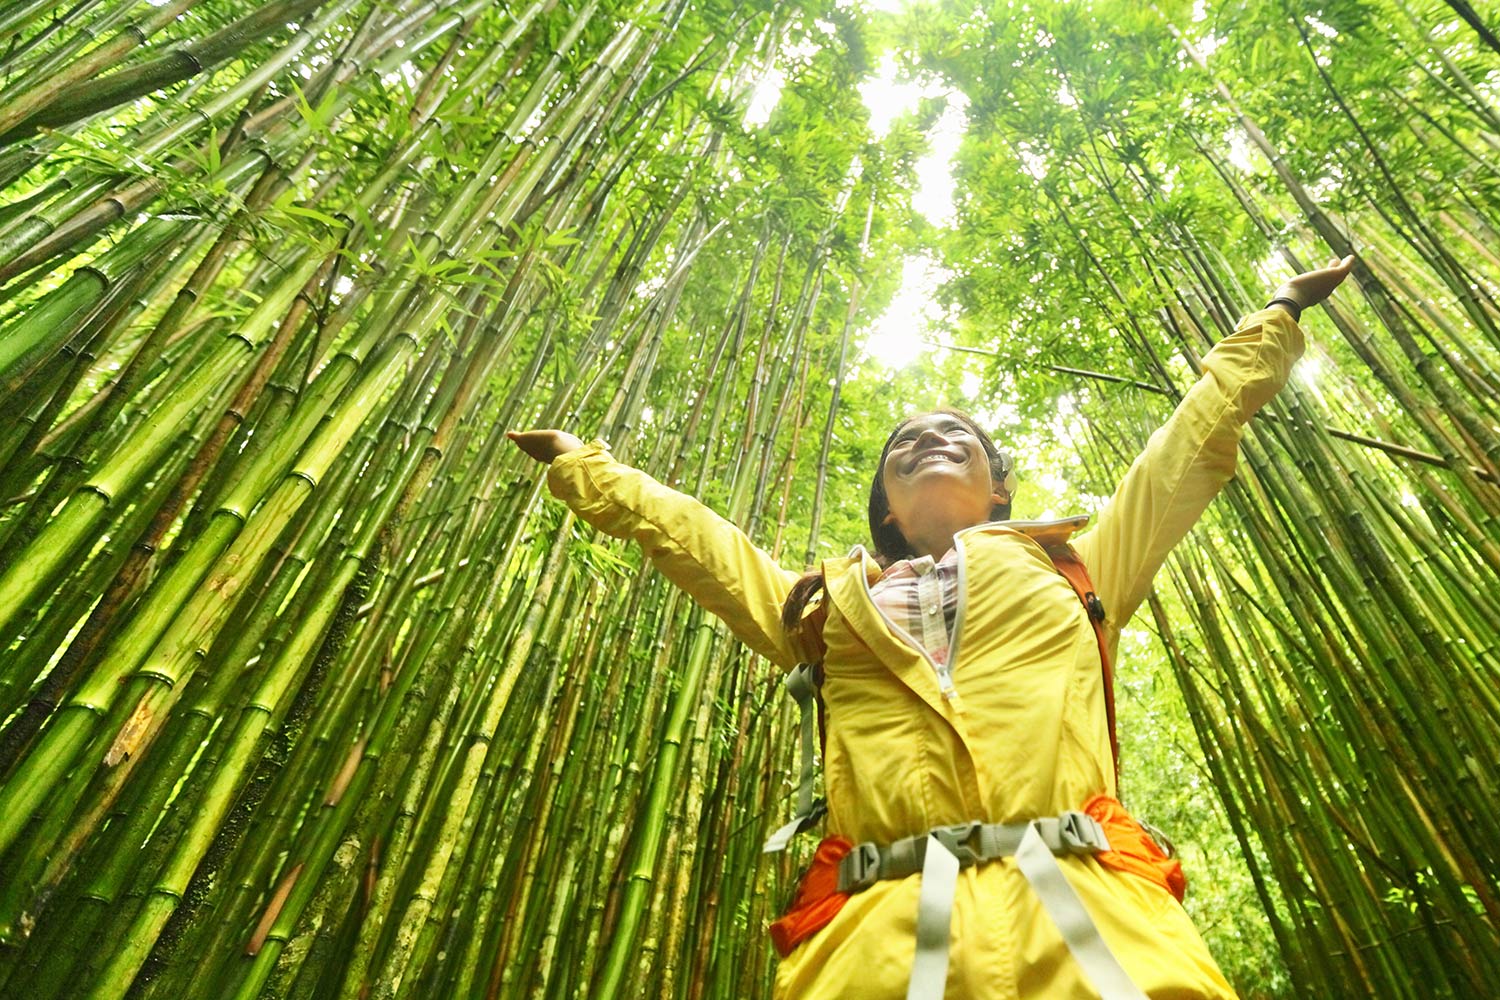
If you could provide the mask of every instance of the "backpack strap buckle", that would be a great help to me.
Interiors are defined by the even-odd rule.
[[[863,842],[854,846],[849,853],[839,863],[837,892],[852,893],[862,891],[879,881],[881,872],[881,858],[879,846],[872,842]]]
[[[1110,845],[1102,825],[1093,817],[1081,811],[1070,810],[1059,814],[1057,826],[1059,845],[1063,853],[1078,855],[1092,854],[1110,850]]]
[[[984,824],[978,821],[971,821],[963,823],[931,828],[929,835],[936,839],[951,853],[957,858],[961,867],[968,867],[987,859],[983,854],[981,840],[981,831]]]

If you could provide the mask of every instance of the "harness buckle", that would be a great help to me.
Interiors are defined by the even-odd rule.
[[[982,823],[977,820],[963,823],[932,828],[928,833],[935,838],[957,858],[961,867],[969,867],[984,860],[980,843]]]
[[[880,853],[878,845],[872,842],[864,842],[854,846],[839,863],[837,891],[851,893],[858,892],[868,888],[880,879]]]
[[[1143,820],[1137,820],[1138,825],[1143,828],[1168,860],[1177,857],[1175,845],[1167,835],[1156,826]]]
[[[1090,815],[1076,810],[1069,810],[1058,815],[1058,834],[1061,847],[1067,854],[1082,855],[1091,854],[1110,850],[1110,844],[1101,824]]]

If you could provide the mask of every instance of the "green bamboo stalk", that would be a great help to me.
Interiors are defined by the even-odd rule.
[[[326,0],[280,0],[274,3],[260,5],[244,16],[201,39],[182,44],[150,61],[115,71],[102,77],[72,84],[50,98],[49,103],[14,126],[0,133],[0,144],[16,141],[20,133],[29,133],[40,128],[56,128],[107,110],[210,70],[286,24],[299,21],[322,5]]]
[[[0,388],[8,394],[13,393],[60,349],[76,331],[78,319],[101,300],[114,283],[182,231],[182,225],[164,220],[158,220],[146,228],[137,239],[125,244],[75,275],[46,299],[39,309],[13,321],[0,334]]]
[[[239,983],[238,995],[253,996],[273,970],[276,960],[292,934],[292,926],[314,892],[318,875],[326,866],[356,804],[375,775],[375,766],[398,728],[399,710],[405,693],[415,681],[416,670],[409,669],[401,673],[381,704],[379,715],[358,749],[363,752],[349,758],[354,768],[351,776],[328,801],[318,823],[306,840],[305,854],[297,869],[300,874],[283,903],[266,916],[269,923],[261,944],[257,944],[252,962]]]
[[[233,793],[281,697],[302,667],[308,648],[291,645],[296,655],[284,655],[264,679],[243,713],[192,830],[183,837],[126,937],[127,945],[115,953],[90,995],[122,997],[188,884],[233,798]],[[225,560],[237,577],[241,566],[255,566],[291,514],[301,504],[380,394],[411,348],[410,340],[397,340],[349,396],[338,417],[320,429],[286,479],[226,553]],[[192,674],[189,659],[204,633],[217,628],[232,606],[234,579],[227,574],[210,582],[204,598],[187,605],[177,618],[192,630],[180,635],[174,622],[157,645],[166,654],[142,667],[124,701],[138,703],[135,712],[158,714],[170,706],[169,692],[176,689]],[[321,629],[309,628],[300,633],[304,642],[320,637]],[[117,742],[110,755],[127,751]]]
[[[290,272],[277,293],[266,297],[244,325],[215,352],[210,362],[194,372],[133,436],[129,444],[103,465],[71,499],[18,561],[0,579],[0,593],[6,594],[5,606],[15,609],[32,599],[74,551],[113,497],[132,487],[173,440],[171,431],[221,383],[300,289],[319,261],[312,257]],[[134,665],[133,657],[93,675],[92,682],[72,697],[66,721],[60,717],[36,750],[0,791],[5,817],[0,823],[0,850],[11,845],[21,825],[45,794],[47,786],[69,766],[80,748],[78,737],[91,729],[97,713],[105,712],[116,696],[115,685]],[[8,624],[12,611],[0,621]]]
[[[33,264],[78,248],[80,244],[120,217],[126,206],[142,207],[164,190],[164,179],[154,174],[126,186],[122,200],[108,196],[118,181],[80,175],[74,180],[65,175],[61,181],[62,195],[39,210],[19,217],[0,233],[0,259],[12,274],[17,271],[14,261],[22,257]],[[286,44],[232,86],[189,113],[169,121],[137,140],[136,157],[146,161],[162,156],[210,122],[242,105],[285,69],[292,60],[354,6],[357,0],[336,0],[321,16],[291,37]],[[260,172],[275,151],[293,144],[311,128],[298,118],[298,126],[286,127],[273,116],[262,114],[244,123],[245,134],[263,138],[263,148],[248,149],[223,161],[213,177],[231,189],[248,182],[249,177]],[[177,162],[174,167],[188,173],[201,168],[187,160]],[[334,99],[338,110],[345,110],[350,97],[341,94]],[[293,113],[294,105],[287,101],[280,109],[282,116]]]
[[[30,115],[56,101],[64,88],[90,78],[119,59],[195,5],[198,0],[170,0],[151,15],[122,32],[110,41],[92,50],[87,57],[75,61],[65,70],[52,75],[44,84],[40,82],[12,93],[0,106],[0,134],[7,132]]]
[[[437,883],[444,875],[450,855],[460,835],[458,828],[465,818],[470,797],[478,793],[479,773],[485,762],[490,745],[488,736],[497,726],[520,672],[528,657],[549,602],[534,597],[532,608],[521,625],[519,634],[508,644],[508,655],[467,746],[455,793],[448,803],[447,821],[438,836],[437,847],[414,895],[396,928],[391,958],[376,977],[375,995],[379,997],[395,996],[400,987],[409,951],[436,895]],[[545,598],[562,577],[569,533],[566,521],[547,560],[547,567],[534,593]]]
[[[34,22],[50,8],[55,5],[55,0],[27,0],[27,2],[19,3],[0,15],[0,34],[18,32],[29,21]]]

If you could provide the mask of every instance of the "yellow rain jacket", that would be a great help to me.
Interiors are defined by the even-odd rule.
[[[884,844],[966,820],[1011,824],[1075,809],[1095,794],[1115,792],[1097,641],[1085,610],[1040,543],[1065,539],[1078,527],[1075,519],[1046,525],[996,522],[977,525],[958,534],[960,600],[949,657],[957,696],[946,700],[926,654],[891,629],[868,595],[879,569],[863,548],[823,563],[829,606],[824,631],[827,833]],[[1304,346],[1301,332],[1287,311],[1269,308],[1251,315],[1203,359],[1203,375],[1133,464],[1093,528],[1072,539],[1103,604],[1112,655],[1122,627],[1146,596],[1158,567],[1233,473],[1242,425],[1280,389]],[[634,538],[666,576],[724,621],[754,650],[788,670],[804,657],[780,624],[781,607],[797,575],[780,567],[732,525],[697,502],[616,461],[596,442],[558,457],[549,470],[549,488],[587,522],[616,537]],[[1015,862],[1009,858],[961,870],[952,911],[948,1000],[1096,997]],[[1089,856],[1056,859],[1125,971],[1152,998],[1226,998],[1234,995],[1181,906],[1166,890],[1139,877],[1103,867]],[[795,949],[778,970],[776,996],[808,1000],[901,1000],[913,961],[919,875],[877,883],[851,897],[831,923]]]

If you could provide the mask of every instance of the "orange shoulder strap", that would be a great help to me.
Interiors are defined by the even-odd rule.
[[[1112,664],[1109,657],[1104,626],[1106,612],[1095,592],[1086,567],[1071,545],[1063,544],[1046,548],[1055,567],[1070,584],[1085,608],[1095,633],[1100,657],[1108,728],[1117,785],[1120,771],[1120,757],[1117,733]]]

